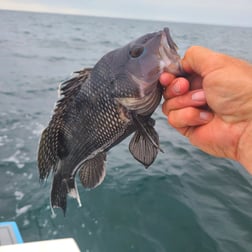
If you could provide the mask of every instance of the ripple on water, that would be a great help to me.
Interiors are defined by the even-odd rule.
[[[31,210],[32,206],[33,205],[29,204],[27,205],[26,205],[20,208],[16,208],[16,217],[18,217],[18,216],[26,214],[29,210],[30,208]]]
[[[1,161],[13,163],[20,169],[24,167],[26,162],[30,161],[30,159],[27,154],[28,153],[22,152],[22,151],[18,149],[18,150],[14,151],[16,152],[14,153],[10,156],[7,158],[5,158]]]

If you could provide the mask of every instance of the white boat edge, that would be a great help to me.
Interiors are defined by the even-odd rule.
[[[35,252],[33,251],[40,252],[59,251],[63,252],[67,252],[71,251],[72,252],[80,252],[80,250],[77,244],[73,238],[66,238],[62,239],[50,240],[42,241],[30,242],[17,244],[7,245],[0,246],[0,252]]]
[[[17,225],[13,220],[8,222],[0,222],[0,252],[42,252],[56,251],[67,252],[71,251],[72,252],[81,252],[75,240],[72,238],[56,239],[52,240],[38,241],[24,243],[24,242]]]

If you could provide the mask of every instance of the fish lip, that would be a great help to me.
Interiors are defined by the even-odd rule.
[[[168,72],[173,74],[176,76],[182,76],[184,75],[184,71],[182,70],[181,63],[181,59],[178,53],[177,52],[178,48],[176,44],[171,37],[169,29],[166,27],[161,31],[161,35],[159,51],[160,59],[160,68],[161,72]]]
[[[163,40],[165,40],[162,42],[168,42],[165,44],[169,44],[168,45],[172,50],[176,51],[178,50],[178,46],[176,44],[173,40],[170,34],[169,28],[165,27],[163,30],[162,32],[161,30]]]

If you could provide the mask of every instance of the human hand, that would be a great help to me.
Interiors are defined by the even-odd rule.
[[[165,88],[164,95],[165,101],[163,105],[163,111],[168,117],[168,122],[182,134],[189,138],[190,142],[204,151],[210,154],[220,157],[227,157],[238,161],[246,167],[248,171],[252,173],[252,65],[244,61],[222,54],[217,53],[205,48],[195,46],[188,49],[181,63],[184,70],[189,76],[186,78],[177,78],[167,73],[161,74],[160,81]],[[206,104],[209,109],[204,109]]]

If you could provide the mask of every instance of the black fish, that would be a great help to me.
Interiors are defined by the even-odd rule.
[[[51,207],[61,207],[65,214],[67,195],[74,197],[81,204],[75,181],[75,176],[78,171],[80,180],[85,188],[94,188],[102,182],[105,176],[105,168],[106,152],[135,131],[128,147],[134,158],[143,164],[146,168],[152,164],[156,157],[159,149],[159,137],[154,128],[154,120],[150,117],[161,101],[162,90],[158,80],[161,73],[165,71],[178,75],[182,74],[180,67],[180,58],[176,50],[177,48],[170,35],[167,27],[163,31],[147,34],[139,38],[123,47],[110,52],[101,58],[93,68],[79,71],[77,76],[63,83],[60,88],[61,99],[57,102],[53,115],[49,124],[42,134],[38,154],[38,167],[41,180],[45,180],[52,171],[53,179],[51,193]]]

